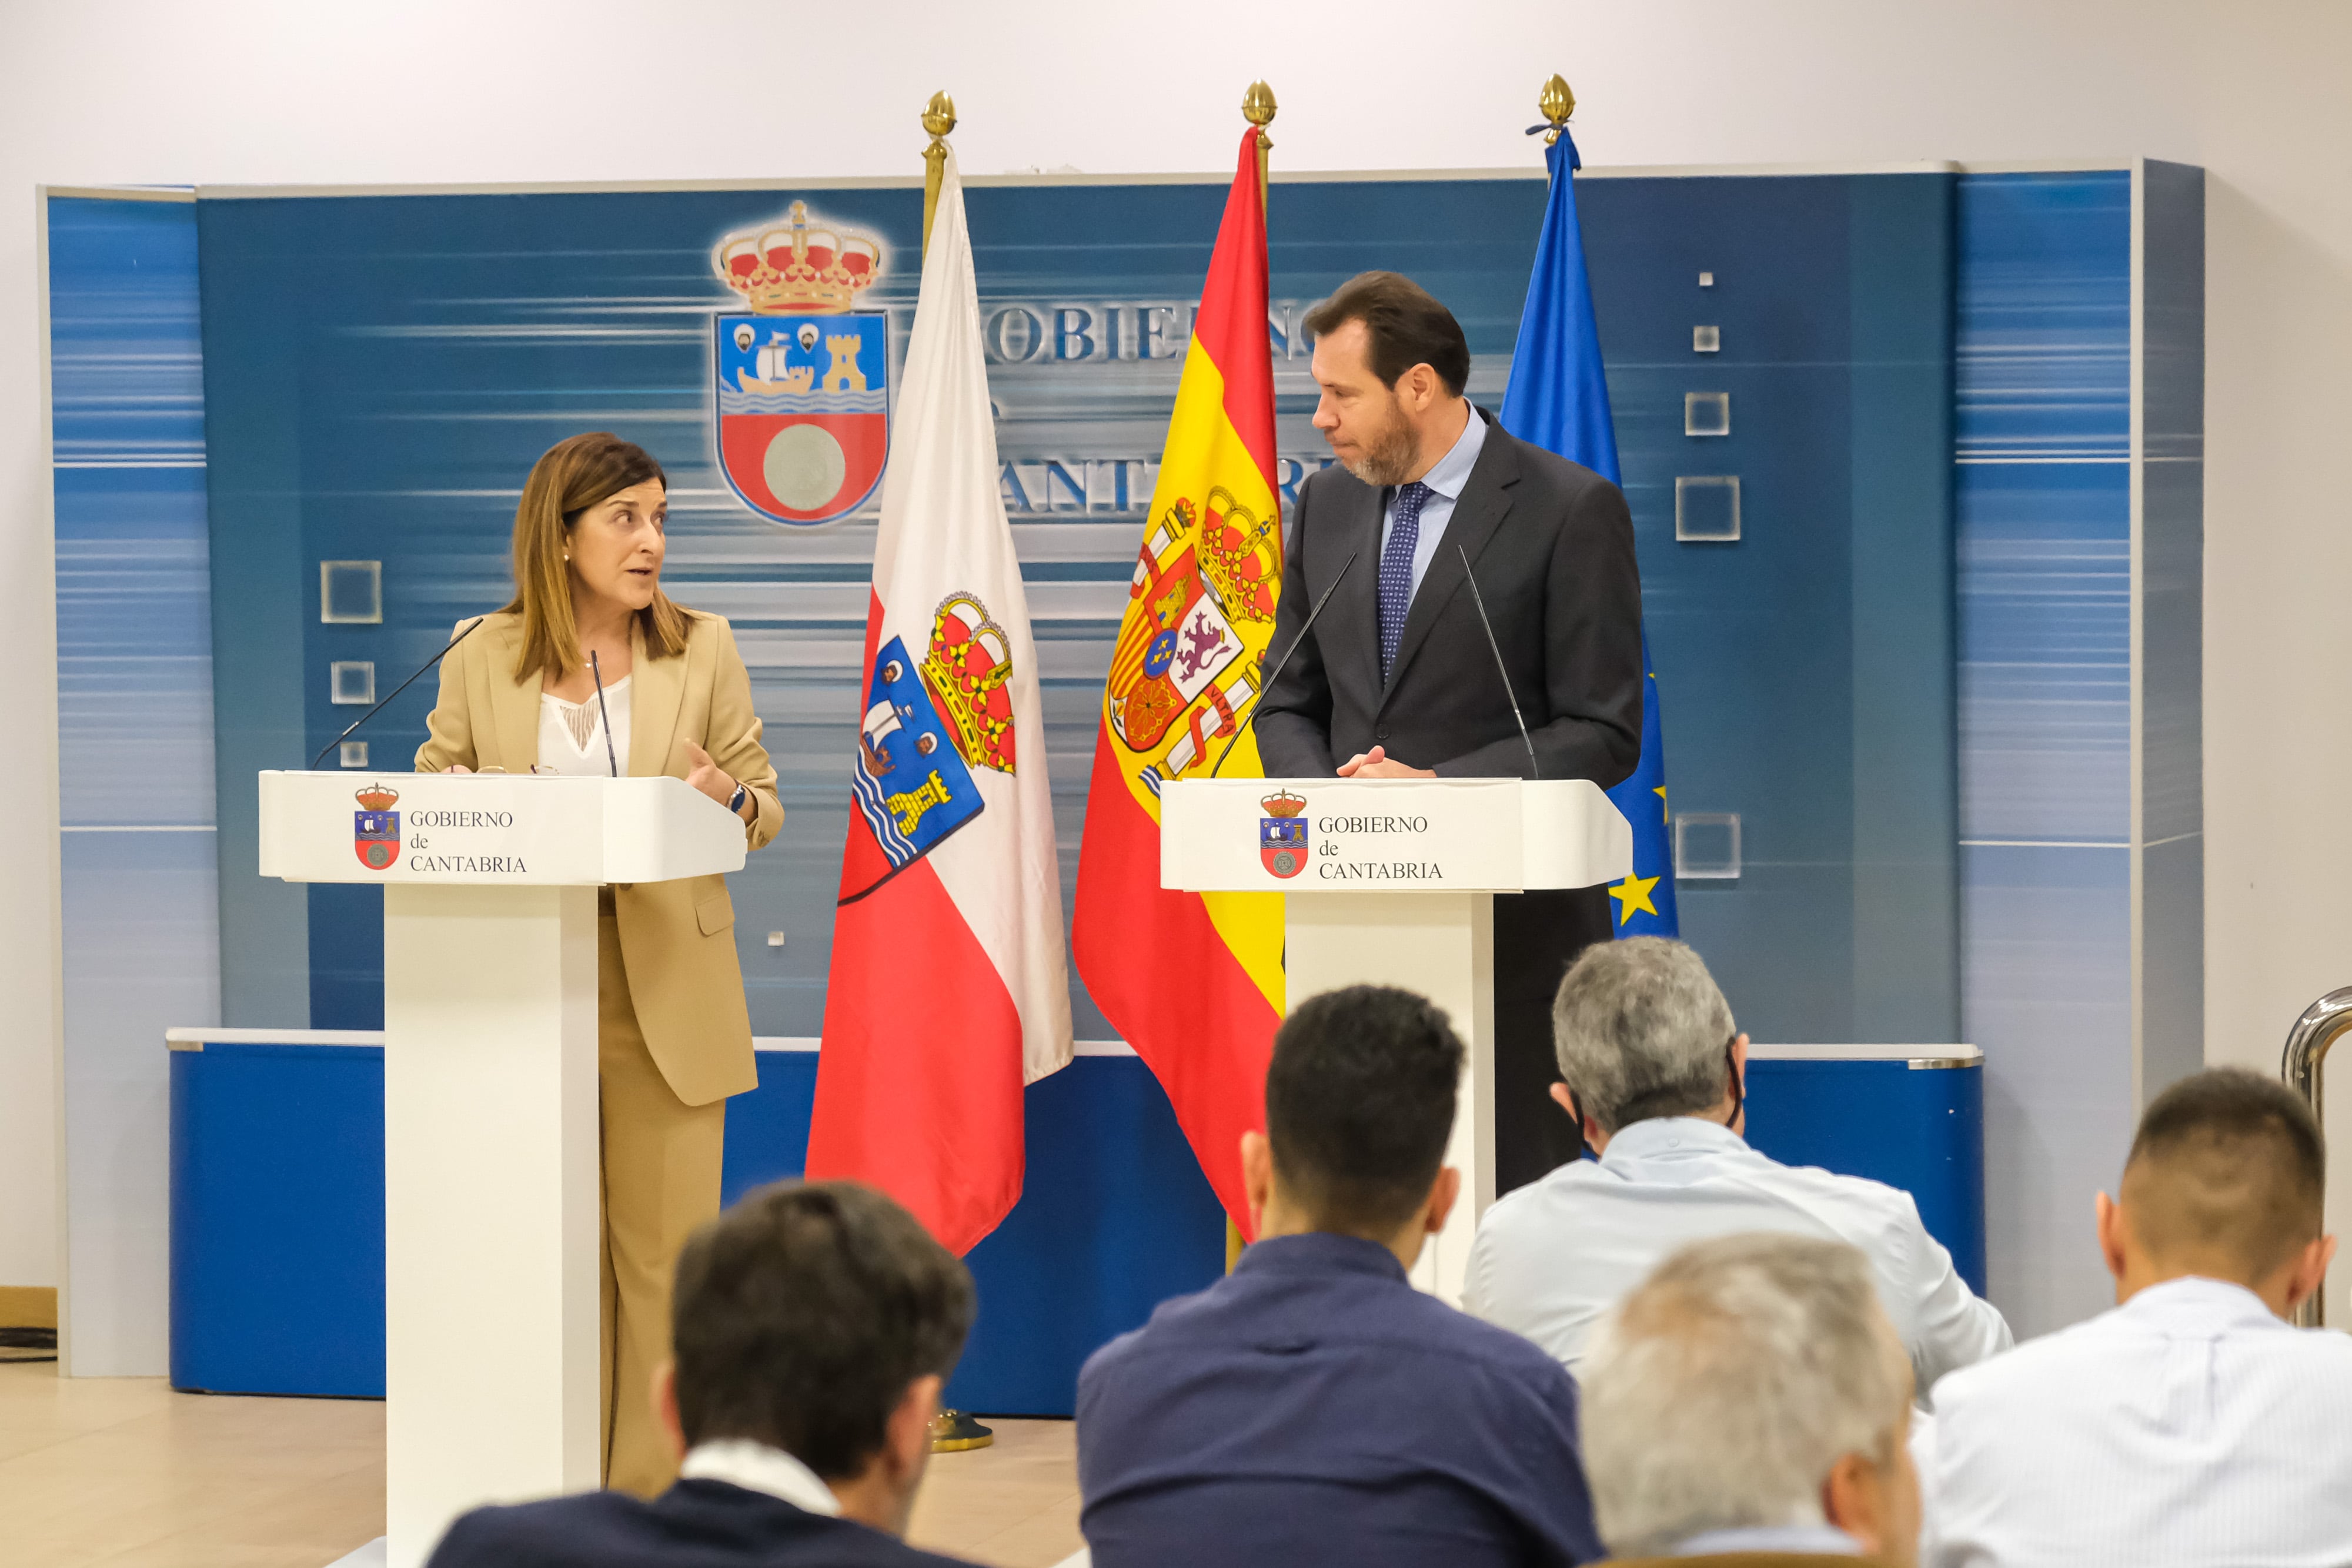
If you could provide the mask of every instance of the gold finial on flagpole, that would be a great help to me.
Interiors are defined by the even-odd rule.
[[[1551,127],[1544,139],[1547,146],[1556,143],[1562,129],[1572,114],[1575,105],[1574,97],[1564,77],[1555,72],[1543,86],[1538,99],[1538,110]]]
[[[1276,117],[1277,107],[1274,93],[1266,82],[1261,79],[1252,83],[1245,92],[1241,107],[1247,122],[1258,128],[1257,162],[1263,207],[1267,196],[1267,166],[1272,142],[1265,129]]]
[[[941,182],[947,148],[943,140],[956,127],[957,116],[952,99],[945,90],[933,93],[921,117],[921,124],[931,139],[925,152],[926,169],[922,241],[927,251]]]

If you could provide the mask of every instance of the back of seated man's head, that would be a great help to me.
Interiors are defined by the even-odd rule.
[[[1590,946],[1570,967],[1556,994],[1552,1012],[1557,1061],[1578,1112],[1607,1134],[1648,1119],[1704,1114],[1718,1108],[1736,1089],[1732,1049],[1738,1034],[1731,1009],[1697,952],[1679,942],[1659,937],[1633,937]]]
[[[961,1354],[975,1310],[974,1288],[965,1267],[889,1197],[855,1182],[779,1183],[751,1193],[692,1236],[677,1264],[673,1301],[675,1413],[685,1447],[738,1438],[791,1453],[833,1488],[848,1516],[900,1531],[929,1447],[928,1428],[938,1389]],[[862,1510],[845,1494],[857,1487],[873,1493]]]
[[[2171,1085],[2148,1104],[2123,1171],[2119,1206],[2100,1198],[2101,1235],[2124,1297],[2161,1280],[2194,1275],[2240,1283],[2266,1297],[2282,1314],[2315,1286],[2333,1248],[2322,1235],[2326,1169],[2322,1132],[2309,1108],[2284,1085],[2248,1071],[2226,1068],[2202,1071]]]
[[[1584,1458],[1601,1536],[1616,1557],[1665,1556],[1710,1531],[1832,1525],[1885,1563],[1909,1563],[1916,1552],[1920,1500],[1906,1442],[1913,1384],[1908,1356],[1879,1302],[1865,1257],[1847,1244],[1792,1235],[1751,1232],[1697,1243],[1675,1251],[1603,1319],[1580,1371]]]
[[[1440,1176],[1466,1052],[1441,1009],[1414,992],[1359,985],[1311,998],[1291,1011],[1276,1033],[1265,1084],[1266,1135],[1274,1179],[1294,1228],[1347,1234],[1386,1242],[1426,1213]],[[1245,1139],[1244,1166],[1254,1163]]]

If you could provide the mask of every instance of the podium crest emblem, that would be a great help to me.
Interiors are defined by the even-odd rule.
[[[395,861],[400,848],[401,822],[399,812],[392,809],[399,799],[397,791],[378,782],[356,791],[355,799],[362,809],[355,813],[355,852],[360,862],[371,871],[384,871]]]
[[[1261,818],[1261,860],[1270,873],[1281,879],[1296,877],[1307,862],[1308,825],[1304,814],[1307,804],[1305,799],[1285,789],[1261,799],[1262,807],[1267,814]]]
[[[862,506],[877,486],[888,451],[887,328],[886,313],[852,308],[884,268],[879,241],[812,220],[803,203],[794,202],[787,216],[763,228],[730,235],[713,250],[714,271],[749,309],[715,315],[715,356],[719,465],[738,497],[762,517],[795,527],[836,521]]]

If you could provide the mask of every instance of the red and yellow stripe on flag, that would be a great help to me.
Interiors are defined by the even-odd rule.
[[[1074,957],[1094,1002],[1158,1077],[1209,1180],[1236,1226],[1250,1233],[1237,1146],[1244,1131],[1263,1128],[1263,1081],[1284,1003],[1282,900],[1278,894],[1179,893],[1160,887],[1159,789],[1165,781],[1209,770],[1257,698],[1281,580],[1282,535],[1276,489],[1265,212],[1255,127],[1245,134],[1196,318],[1105,695],[1087,805],[1073,925]],[[1253,732],[1240,737],[1222,774],[1263,777]]]

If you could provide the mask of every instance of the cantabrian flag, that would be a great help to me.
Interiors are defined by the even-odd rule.
[[[971,248],[956,161],[948,153],[901,382],[897,423],[885,477],[866,637],[861,719],[807,1163],[809,1178],[856,1177],[891,1193],[959,1255],[984,1238],[1019,1199],[1024,1174],[1024,1086],[1064,1065],[1072,1055],[1066,966],[1035,653],[1022,580],[1003,503]]]
[[[1281,579],[1282,537],[1276,489],[1265,214],[1255,127],[1245,134],[1197,314],[1103,701],[1078,874],[1073,942],[1079,972],[1103,1015],[1156,1073],[1209,1180],[1237,1227],[1249,1231],[1237,1147],[1242,1132],[1263,1127],[1263,1082],[1284,1004],[1282,898],[1271,894],[1202,894],[1160,887],[1159,790],[1169,779],[1207,774],[1258,697]],[[1220,776],[1263,776],[1253,732],[1240,736]]]

